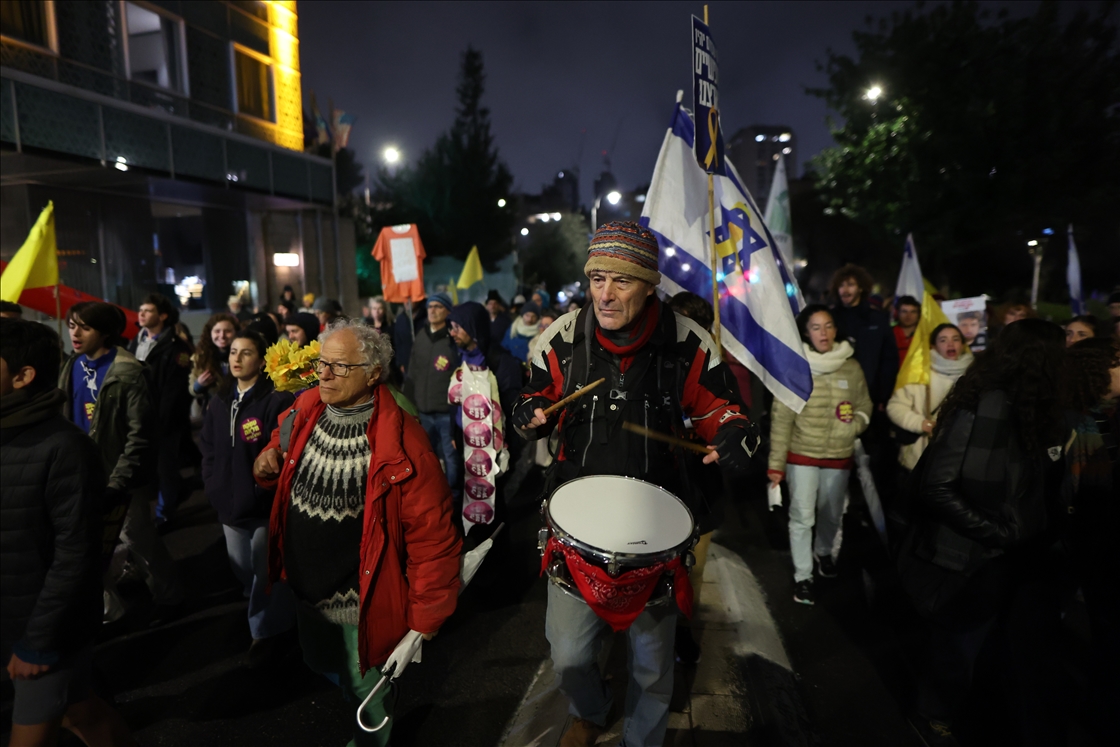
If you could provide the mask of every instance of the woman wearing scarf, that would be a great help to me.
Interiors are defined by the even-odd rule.
[[[930,335],[931,357],[930,384],[915,383],[907,385],[895,391],[887,406],[887,414],[894,425],[915,436],[908,438],[903,436],[902,441],[912,441],[901,446],[899,453],[899,463],[908,472],[914,468],[926,447],[936,422],[934,415],[955,383],[974,360],[972,353],[965,347],[961,331],[954,325],[946,323],[937,326]]]
[[[827,307],[817,304],[805,308],[796,318],[813,379],[813,392],[799,415],[776,400],[774,405],[768,475],[772,484],[788,479],[790,491],[790,541],[795,571],[794,602],[814,605],[813,580],[814,558],[821,577],[834,577],[836,573],[832,550],[842,517],[844,496],[853,462],[854,441],[868,427],[872,406],[862,369],[853,357],[855,351],[847,341],[836,342],[836,325]],[[815,524],[816,530],[815,544],[812,538]]]
[[[521,362],[529,362],[529,343],[539,333],[538,324],[541,308],[531,301],[524,304],[521,308],[518,316],[513,321],[508,334],[502,341],[502,346]]]

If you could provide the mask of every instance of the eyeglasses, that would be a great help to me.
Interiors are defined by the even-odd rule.
[[[345,378],[350,374],[350,369],[357,368],[362,368],[366,364],[348,364],[336,362],[328,363],[318,359],[314,364],[314,369],[316,374],[321,376],[326,369],[329,368],[333,376],[340,378]]]

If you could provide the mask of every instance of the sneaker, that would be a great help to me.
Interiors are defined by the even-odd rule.
[[[695,665],[699,663],[701,654],[700,647],[693,637],[690,628],[678,625],[676,628],[675,639],[675,659],[679,663],[690,665]]]
[[[824,556],[815,556],[818,575],[823,578],[833,578],[837,577],[838,573],[835,563],[830,555]]]
[[[926,747],[959,747],[959,743],[952,734],[949,724],[920,715],[915,715],[908,718],[909,722]]]
[[[814,598],[812,584],[812,580],[804,580],[796,583],[793,597],[795,602],[808,605],[812,605],[815,603]]]

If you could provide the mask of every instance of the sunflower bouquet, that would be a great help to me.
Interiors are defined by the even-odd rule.
[[[318,383],[318,378],[314,366],[320,355],[320,344],[316,339],[306,346],[302,346],[287,339],[282,339],[267,349],[265,357],[266,371],[277,391],[300,391]]]

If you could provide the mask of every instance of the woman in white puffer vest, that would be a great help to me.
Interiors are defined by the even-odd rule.
[[[797,321],[813,380],[813,392],[799,415],[776,400],[773,409],[768,476],[774,485],[787,478],[790,487],[789,531],[795,574],[794,602],[814,604],[812,582],[815,558],[821,577],[834,577],[836,573],[831,553],[842,517],[844,497],[853,461],[855,440],[869,425],[872,406],[862,369],[853,357],[854,349],[848,341],[836,342],[836,326],[830,311],[824,305],[809,305],[798,316]],[[817,538],[813,542],[814,524]]]
[[[906,471],[912,471],[929,443],[929,438],[936,423],[935,413],[956,382],[974,360],[972,353],[964,345],[962,332],[954,325],[946,323],[936,327],[930,335],[931,372],[929,384],[909,384],[895,391],[887,406],[888,417],[895,426],[919,437],[911,443],[902,445],[899,452],[899,462]]]

